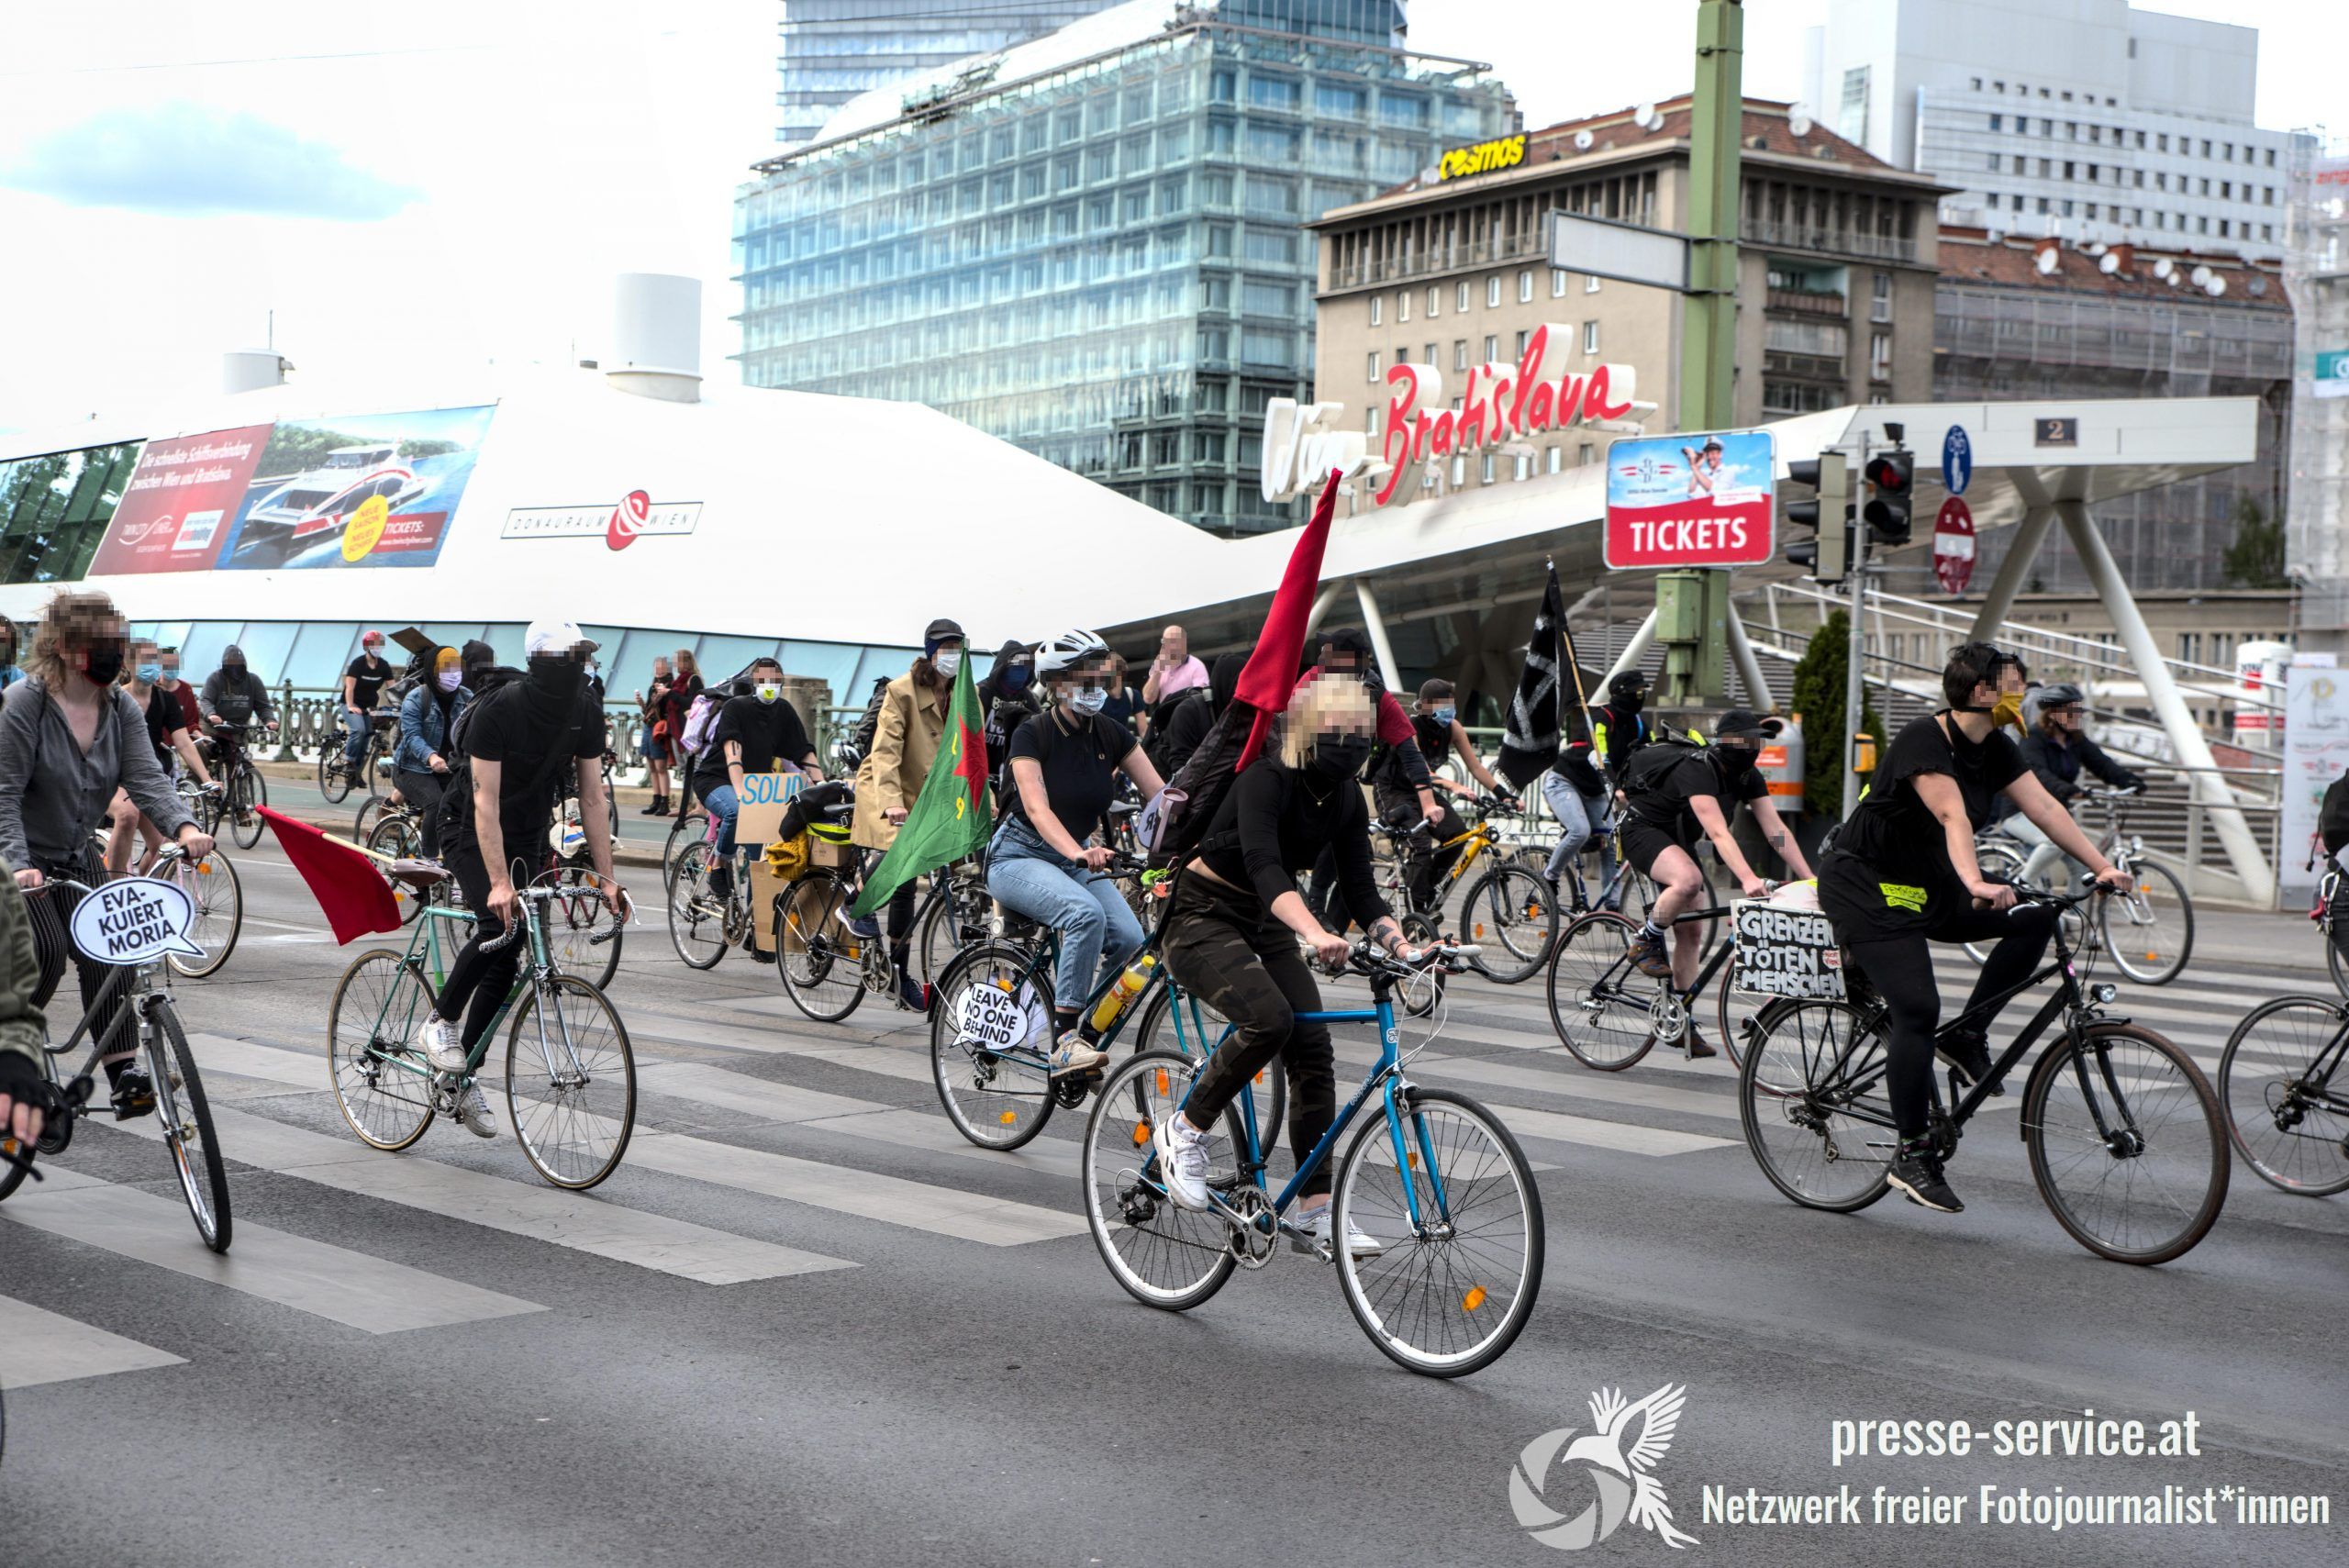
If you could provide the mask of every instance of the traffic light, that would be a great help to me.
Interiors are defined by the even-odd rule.
[[[1863,514],[1876,543],[1890,548],[1909,543],[1912,529],[1914,453],[1897,448],[1869,460],[1864,476],[1876,492]]]
[[[1816,489],[1816,499],[1788,502],[1786,510],[1789,525],[1809,525],[1817,530],[1814,538],[1787,546],[1787,560],[1805,568],[1807,576],[1826,584],[1843,580],[1852,552],[1852,528],[1847,460],[1842,452],[1828,451],[1814,460],[1798,461],[1788,464],[1789,483]]]

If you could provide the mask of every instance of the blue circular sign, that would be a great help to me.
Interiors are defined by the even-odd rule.
[[[1951,495],[1962,495],[1969,483],[1973,464],[1969,438],[1962,427],[1954,425],[1945,433],[1942,461],[1942,474],[1944,487]]]

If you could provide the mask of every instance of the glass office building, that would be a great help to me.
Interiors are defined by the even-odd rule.
[[[1300,224],[1413,177],[1450,147],[1514,131],[1514,101],[1480,66],[1394,49],[1404,15],[1395,0],[1228,0],[1219,10],[1167,4],[1122,6],[1129,28],[1105,44],[1106,15],[1063,34],[910,83],[901,99],[852,103],[815,145],[765,163],[737,201],[735,256],[744,291],[742,370],[747,384],[923,403],[1168,513],[1220,533],[1285,527],[1299,505],[1262,502],[1256,479],[1261,417],[1269,397],[1311,397],[1315,248]]]

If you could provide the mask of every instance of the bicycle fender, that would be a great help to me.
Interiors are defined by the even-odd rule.
[[[2043,1075],[2058,1070],[2054,1064],[2060,1053],[2053,1048],[2043,1051],[2032,1064],[2023,1089],[2023,1104],[2030,1105],[2033,1089]],[[2100,1034],[2110,1032],[2122,1026],[2132,1026],[2132,1018],[2099,1016],[2097,1020],[2081,1032],[2083,1038],[2092,1040]],[[2018,1140],[2027,1140],[2028,1129],[2025,1118],[2017,1117]],[[2059,1037],[2058,1044],[2070,1037]],[[2146,1030],[2156,1035],[2159,1031]]]

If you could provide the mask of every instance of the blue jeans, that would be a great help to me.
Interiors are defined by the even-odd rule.
[[[1058,931],[1060,941],[1054,981],[1055,1004],[1063,1010],[1080,1007],[1092,992],[1103,962],[1117,966],[1141,945],[1144,935],[1112,879],[1062,858],[1016,818],[1006,822],[990,845],[987,861],[987,891],[1005,906]]]
[[[1545,870],[1553,884],[1571,867],[1586,842],[1596,835],[1600,847],[1602,881],[1614,876],[1615,858],[1607,795],[1586,796],[1569,781],[1553,770],[1543,773],[1540,782],[1544,800],[1560,824],[1560,836]]]
[[[345,757],[347,765],[355,772],[365,753],[372,727],[370,718],[364,714],[354,714],[345,706],[338,710],[338,720],[346,732]]]
[[[703,798],[707,808],[716,840],[718,857],[721,862],[729,864],[735,852],[736,826],[739,815],[739,804],[736,790],[729,784],[712,787]]]

